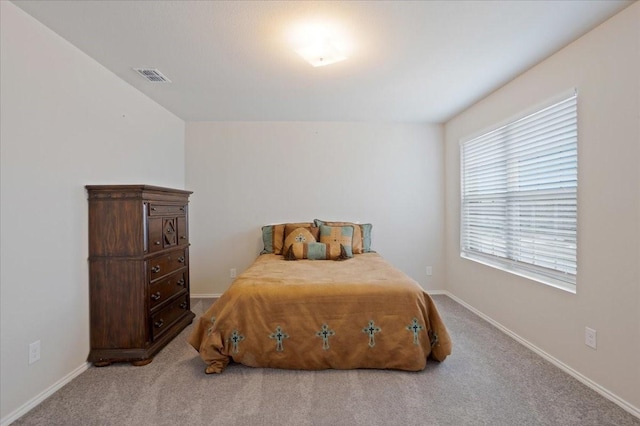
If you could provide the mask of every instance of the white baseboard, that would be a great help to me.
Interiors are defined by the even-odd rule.
[[[0,426],[7,426],[9,425],[24,415],[71,381],[89,368],[91,364],[87,362],[84,363],[56,382],[48,388],[2,419],[0,421]]]
[[[191,299],[198,298],[217,298],[221,297],[221,294],[213,293],[215,294],[195,294],[191,293],[190,296]]]
[[[572,368],[564,363],[528,341],[496,321],[447,291],[431,291],[430,294],[442,294],[446,295],[467,309],[488,322],[507,335],[553,364],[579,381],[590,388],[636,417],[640,418],[640,408],[636,407]]]

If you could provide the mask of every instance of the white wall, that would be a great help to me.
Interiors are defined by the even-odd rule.
[[[640,4],[636,3],[450,121],[445,125],[446,213],[446,260],[447,288],[453,294],[559,360],[640,410],[640,221]],[[568,293],[460,258],[459,253],[459,140],[573,87],[578,89],[579,170],[578,175],[578,262],[577,294]],[[584,345],[585,325],[597,330],[598,347],[595,351]]]
[[[1,156],[1,417],[6,421],[57,382],[84,364],[89,351],[87,239],[87,203],[84,185],[107,183],[144,183],[182,188],[184,184],[184,122],[160,107],[11,3],[4,1],[0,3],[1,27]],[[28,366],[28,343],[41,340],[41,361]]]
[[[443,289],[443,151],[441,126],[413,124],[274,122],[238,122],[232,123],[201,122],[186,124],[186,186],[194,192],[190,206],[191,268],[191,284],[193,294],[220,294],[230,285],[229,268],[237,268],[239,274],[250,265],[262,249],[261,226],[272,223],[311,221],[315,219],[356,221],[373,224],[372,249],[377,251],[428,289]],[[425,271],[427,265],[433,266],[433,276],[427,279]]]

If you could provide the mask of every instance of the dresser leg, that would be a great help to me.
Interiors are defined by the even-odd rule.
[[[111,365],[111,362],[109,361],[97,361],[99,362],[95,362],[92,364],[96,367],[103,367]]]
[[[152,362],[153,358],[147,358],[149,359],[138,360],[134,361],[130,361],[133,366],[144,366]]]

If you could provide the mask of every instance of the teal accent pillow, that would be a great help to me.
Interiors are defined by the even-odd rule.
[[[350,248],[340,244],[334,243],[327,243],[313,242],[307,243],[297,242],[290,245],[284,256],[284,260],[296,260],[300,259],[319,260],[344,260],[353,257]]]
[[[330,253],[327,257],[327,250],[328,246],[322,243],[312,242],[307,245],[306,258],[312,260],[322,260],[330,258]]]
[[[260,254],[264,254],[273,253],[273,237],[274,225],[262,226],[262,236],[264,247]]]
[[[372,224],[360,224],[361,232],[362,230],[363,244],[363,252],[367,253],[368,252],[373,252],[371,249],[371,238]]]

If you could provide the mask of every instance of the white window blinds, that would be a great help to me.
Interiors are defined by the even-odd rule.
[[[461,228],[461,256],[476,260],[550,284],[575,291],[577,264],[576,257],[577,235],[577,98],[575,93],[568,98],[483,135],[461,143],[461,181],[462,185]]]

